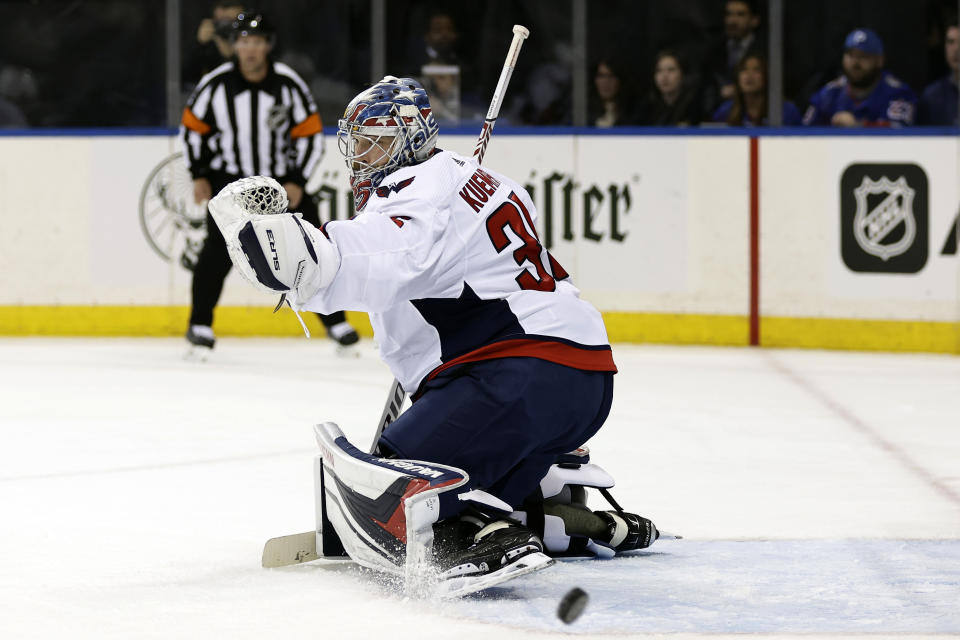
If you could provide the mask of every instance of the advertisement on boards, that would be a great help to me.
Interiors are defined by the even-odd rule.
[[[951,321],[956,313],[960,267],[957,257],[958,198],[957,149],[955,141],[943,138],[830,139],[830,159],[826,172],[826,180],[833,185],[832,203],[824,208],[831,250],[827,254],[828,292],[835,297],[876,301],[877,317],[898,316]],[[916,304],[912,314],[905,302]]]
[[[618,291],[629,306],[632,293],[659,292],[682,293],[687,288],[688,252],[686,209],[686,142],[664,138],[649,139],[639,146],[637,138],[573,138],[569,136],[504,136],[492,143],[484,165],[517,179],[527,189],[538,208],[537,230],[542,245],[572,274],[581,290]],[[206,231],[203,212],[192,205],[189,176],[178,153],[160,160],[144,181],[138,209],[145,242],[158,260],[166,260],[186,270],[192,266]],[[318,205],[321,221],[346,220],[354,215],[354,204],[346,170],[334,144],[328,150],[307,188]],[[473,138],[450,137],[441,141],[441,145],[468,156],[472,153]]]

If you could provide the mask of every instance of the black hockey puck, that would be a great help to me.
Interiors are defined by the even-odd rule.
[[[589,596],[584,590],[575,587],[565,594],[558,605],[557,616],[566,624],[570,624],[577,620],[583,612],[589,600]]]

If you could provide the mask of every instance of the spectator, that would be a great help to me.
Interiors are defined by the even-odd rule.
[[[660,126],[686,126],[699,124],[702,116],[700,108],[700,94],[695,78],[688,77],[678,52],[667,49],[658,53],[655,60],[653,77],[654,87],[643,102],[641,109],[640,123],[645,125]]]
[[[201,77],[223,63],[231,59],[233,52],[233,46],[231,38],[233,22],[244,9],[244,5],[233,0],[216,0],[213,4],[211,16],[202,20],[197,30],[195,43],[186,56],[182,70],[183,79],[193,87]]]
[[[434,9],[428,15],[422,36],[413,39],[408,43],[406,73],[420,78],[431,100],[437,121],[449,126],[481,122],[486,113],[485,98],[479,95],[471,61],[460,53],[461,39],[453,14],[445,10]],[[505,113],[502,121],[508,120]]]
[[[550,48],[552,54],[531,68],[523,85],[524,90],[517,94],[507,115],[507,120],[518,124],[542,126],[547,125],[568,125],[572,123],[572,80],[571,71],[574,51],[568,42],[556,41]]]
[[[768,101],[768,67],[764,56],[758,52],[751,52],[744,56],[737,65],[735,91],[734,97],[722,103],[713,115],[712,120],[732,126],[752,127],[769,125]],[[791,101],[783,101],[783,126],[797,126],[802,122],[799,110]]]
[[[37,90],[37,83],[33,73],[29,70],[0,62],[0,128],[28,128],[30,125],[22,107],[21,103],[31,103],[35,97]]]
[[[591,125],[601,128],[606,128],[637,124],[633,111],[633,106],[632,94],[621,62],[611,57],[602,57],[595,67],[594,80],[594,89],[591,93],[588,121]]]
[[[408,42],[407,49],[408,67],[418,73],[423,66],[431,64],[454,64],[463,67],[463,61],[459,53],[460,34],[457,28],[453,15],[445,11],[435,11],[428,16],[425,28],[421,37],[414,37]]]
[[[458,65],[432,63],[421,67],[421,75],[424,88],[430,97],[433,114],[438,123],[455,126],[459,124],[461,116],[460,93],[460,69]]]
[[[460,75],[461,69],[458,65],[432,63],[422,67],[420,74],[423,80],[423,85],[430,98],[434,116],[438,123],[457,126],[467,123],[474,124],[482,122],[486,114],[486,108],[474,92],[464,91]]]
[[[759,29],[760,17],[753,0],[727,0],[725,4],[724,23],[724,38],[715,45],[707,65],[712,65],[712,79],[721,100],[732,99],[736,91],[735,84],[735,77],[737,65],[747,53],[755,51],[766,52],[766,44]]]
[[[913,125],[918,100],[910,87],[883,69],[885,60],[882,39],[871,29],[856,29],[846,36],[842,62],[843,74],[819,90],[813,97],[803,119],[803,124],[809,126],[876,127],[899,127]]]
[[[956,21],[947,27],[945,36],[944,47],[945,58],[950,71],[945,75],[924,89],[919,105],[918,123],[923,125],[942,126],[958,125],[958,76],[960,72],[960,30]]]
[[[29,126],[25,116],[20,108],[15,104],[0,96],[0,128],[28,128]]]
[[[432,61],[457,61],[456,47],[459,39],[459,34],[452,16],[445,13],[436,13],[430,17],[428,27],[424,37],[426,47],[425,52],[428,59]]]

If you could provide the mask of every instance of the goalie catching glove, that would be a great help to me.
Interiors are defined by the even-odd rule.
[[[300,214],[286,211],[288,200],[284,189],[276,180],[261,175],[238,180],[227,185],[209,204],[211,215],[222,233],[232,262],[246,279],[259,289],[269,293],[286,293],[292,304],[305,302],[330,283],[339,267],[340,258],[336,247],[316,228],[300,219]]]

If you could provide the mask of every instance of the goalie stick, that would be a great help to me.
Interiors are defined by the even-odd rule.
[[[505,93],[517,61],[523,41],[529,36],[529,30],[521,25],[513,25],[513,37],[479,137],[473,154],[478,164],[482,164],[483,158],[502,104]],[[399,417],[403,404],[408,394],[402,387],[398,380],[394,379],[388,394],[380,420],[373,438],[370,453],[376,454],[379,439],[385,427]]]
[[[267,568],[275,568],[299,564],[316,560],[320,558],[316,546],[316,532],[312,530],[306,532],[271,538],[265,545],[262,558],[262,567]],[[660,531],[657,540],[682,540],[683,536]],[[347,556],[329,558],[333,560],[350,560]]]

